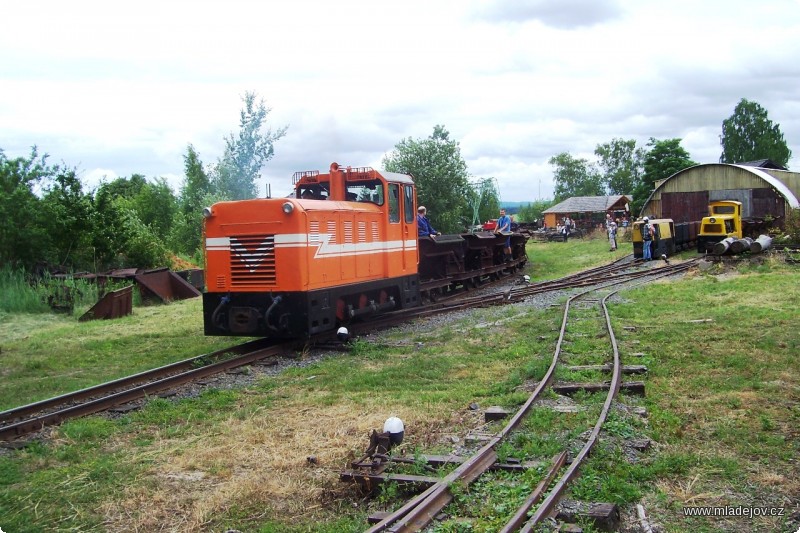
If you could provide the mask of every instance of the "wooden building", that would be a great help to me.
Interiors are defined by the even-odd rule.
[[[788,171],[768,160],[763,160],[741,164],[724,164],[718,163],[697,165],[683,170],[656,184],[656,188],[645,203],[639,216],[648,216],[652,218],[672,218],[676,223],[698,221],[708,214],[708,203],[715,200],[736,200],[742,202],[743,218],[775,218],[781,227],[789,210],[800,207],[800,173]]]
[[[551,228],[557,227],[565,216],[569,216],[577,227],[584,228],[592,228],[604,222],[606,213],[611,213],[614,218],[620,218],[628,212],[631,197],[624,195],[616,195],[612,196],[586,196],[572,197],[543,211],[545,226]]]

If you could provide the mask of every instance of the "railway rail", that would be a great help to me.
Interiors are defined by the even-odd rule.
[[[684,272],[697,261],[693,260],[655,269],[651,268],[622,272],[632,266],[622,261],[563,279],[511,290],[501,296],[507,301],[519,301],[536,292],[569,287],[590,287],[571,296],[566,302],[561,326],[552,361],[547,371],[527,400],[500,431],[495,434],[471,457],[465,460],[452,472],[431,485],[424,491],[368,529],[367,533],[375,533],[383,531],[400,532],[419,531],[428,526],[453,498],[450,488],[454,483],[470,484],[497,463],[496,447],[518,428],[536,402],[550,385],[562,358],[563,346],[567,335],[571,308],[579,301],[595,301],[602,311],[605,333],[610,343],[611,360],[608,365],[612,374],[603,406],[582,449],[571,461],[567,469],[563,468],[567,454],[566,450],[554,458],[549,473],[503,528],[502,532],[530,531],[550,514],[584,461],[589,455],[599,435],[621,383],[621,371],[619,351],[606,304],[607,300],[619,291],[622,284],[640,284]],[[381,460],[371,462],[365,458],[352,464],[354,470],[342,474],[342,480],[358,479],[359,474],[369,479],[375,471],[385,468],[386,463]],[[554,480],[555,484],[545,498],[547,490]],[[598,296],[602,292],[602,298],[592,300],[590,296]]]
[[[0,412],[0,440],[10,440],[42,429],[47,426],[57,425],[66,420],[95,413],[194,381],[285,352],[293,344],[287,342],[277,343],[259,339],[236,346],[195,357],[56,397]]]
[[[96,413],[170,389],[259,360],[279,356],[297,345],[297,341],[274,341],[259,339],[236,346],[191,358],[168,365],[49,399],[0,412],[0,441],[12,440],[71,419]],[[351,325],[351,333],[357,334],[384,327],[390,327],[418,317],[478,306],[496,305],[516,301],[535,293],[593,284],[619,276],[625,277],[631,275],[622,273],[631,266],[629,257],[613,263],[555,280],[532,284],[485,296],[469,297],[467,290],[454,292],[444,301],[433,302],[421,307],[392,313]],[[508,279],[507,274],[512,274],[518,269],[513,265],[504,273],[499,272],[491,279],[496,280]],[[330,334],[313,337],[310,342],[324,342],[330,339]],[[449,301],[459,296],[458,301]]]
[[[298,341],[281,341],[265,339],[258,339],[246,343],[188,359],[59,396],[0,412],[0,441],[7,441],[27,435],[47,427],[60,424],[67,420],[107,410],[111,408],[190,383],[255,361],[278,356],[298,346]],[[480,273],[476,279],[483,279],[487,276],[494,281],[503,279],[502,269],[514,273],[525,261],[519,260],[503,268],[497,268]],[[399,323],[414,315],[399,313],[386,322],[389,326]],[[315,335],[309,339],[309,343],[323,343],[331,339],[331,333]],[[365,331],[373,327],[365,323],[355,323],[356,331]],[[443,287],[442,282],[438,281],[426,289]],[[452,280],[454,284],[463,282],[460,278]],[[453,293],[447,300],[462,293]]]

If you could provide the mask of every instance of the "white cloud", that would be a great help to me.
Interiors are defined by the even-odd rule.
[[[187,144],[193,144],[207,165],[222,155],[224,135],[237,129],[242,94],[255,90],[273,110],[269,118],[274,127],[290,125],[263,174],[275,191],[288,189],[294,170],[327,169],[332,161],[358,166],[375,165],[404,137],[425,138],[441,123],[460,144],[472,175],[497,178],[505,200],[532,200],[553,195],[550,157],[563,151],[590,158],[596,145],[618,137],[635,139],[643,146],[649,138],[678,138],[698,163],[718,161],[721,124],[742,97],[758,102],[780,126],[795,156],[789,164],[796,167],[800,151],[799,55],[800,13],[794,0],[704,2],[639,0],[546,2],[542,0],[380,3],[352,0],[332,3],[301,0],[275,7],[259,1],[143,1],[129,6],[96,1],[74,3],[34,0],[6,5],[0,47],[7,52],[0,61],[0,146],[8,156],[26,155],[33,143],[53,158],[78,167],[85,182],[136,173],[165,177],[178,188]]]

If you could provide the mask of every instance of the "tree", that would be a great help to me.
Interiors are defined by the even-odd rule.
[[[131,206],[142,223],[148,226],[158,238],[165,240],[169,234],[174,214],[177,210],[177,201],[171,188],[163,177],[155,178],[154,183],[146,182],[140,189],[136,195],[131,198]]]
[[[555,204],[554,200],[538,200],[521,207],[518,213],[519,222],[527,222],[542,221],[544,217],[543,212]]]
[[[176,212],[172,222],[169,240],[174,251],[190,255],[194,255],[201,247],[202,225],[202,209],[207,205],[205,201],[213,193],[213,186],[209,177],[204,168],[199,155],[193,146],[189,144],[184,159],[185,179],[181,189],[179,201],[179,208]]]
[[[150,184],[141,174],[135,174],[128,178],[118,178],[111,182],[102,184],[95,193],[94,232],[93,244],[101,267],[160,267],[167,265],[165,248],[163,244],[170,232],[176,210],[176,199],[163,177]]]
[[[566,151],[550,158],[549,164],[556,166],[554,176],[555,188],[554,192],[556,203],[574,196],[604,196],[605,192],[602,181],[602,177],[595,166],[585,159],[576,159]]]
[[[646,153],[643,164],[644,172],[641,180],[633,193],[634,198],[631,204],[631,213],[639,212],[655,188],[656,182],[663,180],[686,168],[697,165],[691,158],[688,152],[680,145],[681,139],[677,138],[662,140],[650,139],[647,145],[650,149]]]
[[[204,169],[203,164],[198,153],[192,144],[189,144],[184,159],[184,164],[185,180],[181,188],[180,201],[180,208],[183,213],[188,214],[194,212],[201,211],[204,206],[201,202],[205,196],[213,191],[212,183],[208,175]]]
[[[36,244],[48,239],[47,233],[41,225],[40,201],[34,192],[35,188],[40,186],[42,182],[53,174],[52,168],[47,165],[47,155],[39,155],[37,147],[33,145],[29,157],[8,159],[0,149],[0,218],[3,222],[0,226],[0,265],[31,267],[38,261],[42,259]]]
[[[83,192],[82,185],[74,169],[60,168],[56,167],[52,184],[46,185],[40,204],[40,224],[48,239],[39,243],[40,252],[44,260],[58,265],[71,267],[76,270],[94,269],[94,254],[91,244],[92,234],[94,229],[92,224],[94,207],[91,196]]]
[[[454,232],[463,230],[464,219],[471,220],[468,199],[469,189],[467,166],[461,155],[459,143],[450,139],[448,131],[441,125],[436,125],[431,136],[425,139],[412,140],[410,137],[399,142],[391,153],[384,157],[382,165],[386,171],[409,174],[413,176],[416,186],[418,203],[427,207],[435,227],[444,232]]]
[[[641,148],[637,149],[635,139],[625,140],[615,137],[611,142],[597,145],[595,152],[599,159],[598,165],[604,173],[603,180],[610,194],[625,195],[631,195],[641,178],[643,170],[643,161],[645,154],[645,150]]]
[[[767,111],[757,103],[742,98],[735,108],[733,115],[723,121],[720,139],[723,149],[720,159],[720,163],[738,163],[764,159],[769,159],[785,167],[791,158],[792,153],[786,142],[778,124],[773,124],[767,115]]]
[[[269,128],[265,128],[265,121],[271,109],[265,107],[263,100],[256,101],[256,94],[248,91],[243,98],[244,106],[240,113],[240,128],[237,137],[232,133],[225,139],[226,145],[224,153],[217,166],[214,178],[216,188],[227,198],[235,200],[257,197],[256,181],[264,164],[274,156],[273,143],[285,135],[287,127],[283,127],[274,132]]]

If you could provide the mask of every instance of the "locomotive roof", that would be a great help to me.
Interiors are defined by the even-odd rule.
[[[380,171],[379,172],[387,181],[396,182],[406,183],[411,184],[413,183],[413,179],[410,175],[399,173]]]

